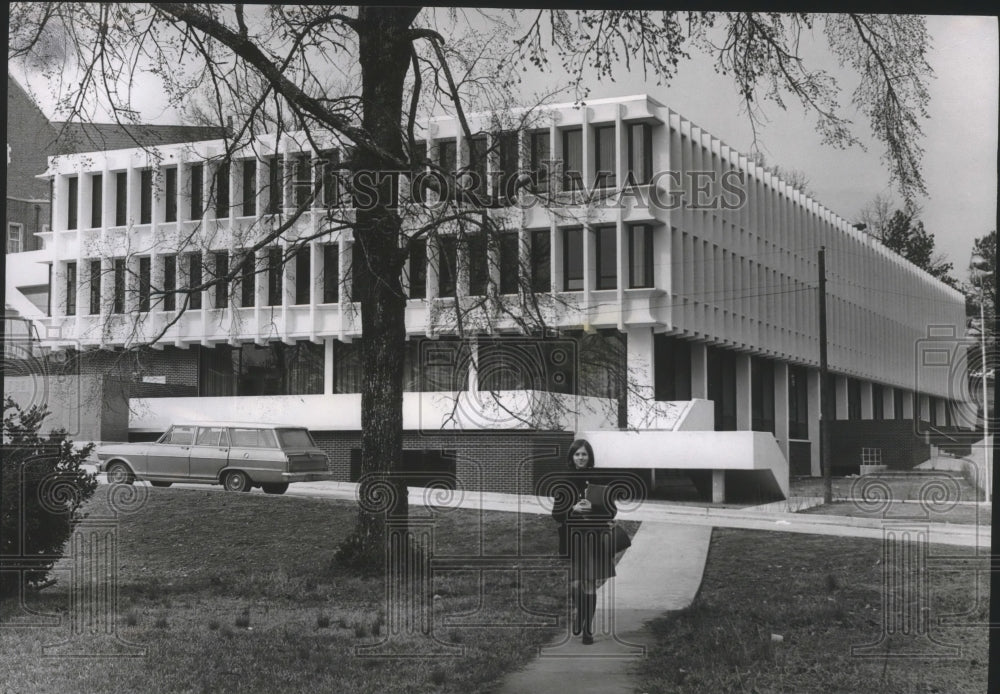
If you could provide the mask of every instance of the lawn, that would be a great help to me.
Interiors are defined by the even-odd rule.
[[[886,593],[900,608],[883,607],[883,549],[881,541],[744,530],[715,529],[701,588],[692,606],[651,622],[657,644],[637,667],[637,691],[688,694],[808,692],[812,694],[884,694],[985,692],[987,684],[989,591],[988,552],[932,544],[925,561],[890,573],[902,587]],[[894,630],[895,635],[865,656],[851,648],[879,642],[883,633]],[[901,617],[921,615],[921,607],[928,618],[924,629],[918,620],[906,624],[913,636],[904,638]],[[927,591],[914,590],[917,576],[927,579]]]
[[[43,656],[43,647],[68,639],[69,571],[57,571],[58,583],[30,597],[30,609],[63,616],[63,626],[0,628],[0,692],[159,692],[461,692],[486,690],[505,674],[527,662],[561,628],[566,578],[552,557],[556,549],[555,526],[549,517],[454,509],[438,513],[412,508],[411,515],[433,529],[435,557],[492,556],[493,569],[470,570],[475,561],[456,561],[453,570],[436,572],[427,594],[434,607],[427,612],[432,636],[422,636],[416,623],[387,609],[385,582],[348,575],[333,559],[335,549],[352,526],[356,506],[350,502],[182,489],[149,489],[149,497],[138,512],[122,518],[117,526],[118,601],[113,620],[119,639],[145,648],[145,658]],[[361,657],[354,648],[381,643],[384,650],[422,657]],[[107,514],[107,486],[101,486],[88,508],[92,519]],[[0,615],[6,627],[17,617],[17,607],[8,600]],[[518,556],[536,555],[528,569]]]

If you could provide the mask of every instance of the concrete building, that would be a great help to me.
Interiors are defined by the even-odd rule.
[[[434,119],[420,132],[432,160],[449,172],[468,166],[485,174],[484,193],[497,192],[497,174],[525,172],[557,189],[557,205],[525,204],[531,193],[518,193],[520,203],[485,212],[505,219],[508,231],[496,243],[450,242],[447,232],[412,247],[406,282],[408,351],[404,422],[408,463],[416,473],[445,470],[469,487],[510,492],[555,462],[574,432],[612,429],[762,432],[772,436],[790,474],[818,475],[820,392],[817,305],[817,251],[826,248],[829,361],[840,443],[850,444],[834,463],[850,471],[862,446],[880,447],[888,465],[910,468],[923,453],[905,450],[904,439],[919,447],[920,423],[939,428],[962,424],[954,414],[965,407],[952,367],[964,320],[964,296],[878,244],[845,220],[647,95],[547,107],[521,133],[489,133],[489,118],[471,119],[475,138],[464,138],[454,118]],[[40,321],[45,346],[103,355],[137,344],[153,344],[134,357],[136,382],[190,389],[190,396],[131,399],[130,437],[157,435],[176,418],[287,420],[313,428],[343,480],[356,476],[360,435],[360,307],[352,301],[352,264],[359,259],[350,228],[329,230],[328,207],[339,203],[334,146],[290,135],[261,138],[226,161],[221,139],[50,158],[48,174],[53,190],[52,230],[41,234],[51,267],[51,315]],[[531,285],[548,329],[544,337],[521,333],[518,322],[497,309],[497,302],[516,299]],[[315,190],[323,191],[281,239],[251,256],[244,252]],[[189,297],[175,292],[227,273],[237,263],[247,271]],[[454,339],[454,306],[464,307],[479,337]],[[711,445],[702,460],[667,460],[662,468],[711,468]],[[585,202],[574,190],[622,193]]]

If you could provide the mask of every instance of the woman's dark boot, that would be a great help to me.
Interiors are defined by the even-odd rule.
[[[597,598],[596,593],[584,594],[585,610],[583,620],[583,637],[582,641],[584,645],[589,645],[593,643],[592,622],[596,612],[596,604]]]

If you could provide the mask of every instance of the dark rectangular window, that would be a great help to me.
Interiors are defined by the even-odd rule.
[[[242,187],[241,216],[254,216],[256,213],[256,202],[257,192],[256,187],[257,163],[255,159],[243,160],[242,169]]]
[[[707,349],[707,376],[708,398],[714,402],[715,408],[715,431],[727,431],[736,430],[737,426],[736,367],[736,353],[710,346]]]
[[[848,388],[848,420],[857,420],[861,419],[861,393],[860,382],[854,378],[847,378]]]
[[[271,157],[268,161],[268,199],[267,214],[279,214],[283,205],[283,162],[281,157]]]
[[[124,313],[125,303],[125,280],[126,264],[124,258],[115,258],[113,262],[113,301],[112,312],[116,314],[120,314]]]
[[[214,308],[219,309],[225,308],[228,302],[229,284],[226,278],[229,271],[229,258],[228,251],[220,251],[213,253],[214,267],[214,275],[213,304]]]
[[[452,297],[456,296],[457,274],[457,239],[453,236],[438,236],[438,265],[439,297]]]
[[[328,150],[321,153],[321,159],[318,165],[322,168],[321,174],[322,186],[322,205],[328,208],[337,207],[340,199],[339,190],[339,173],[340,169],[339,158],[339,152],[336,150]]]
[[[789,439],[807,440],[809,436],[808,427],[808,372],[806,368],[801,366],[790,365],[788,370],[789,406]]]
[[[90,224],[91,228],[98,228],[102,226],[103,212],[103,178],[102,174],[95,174],[91,176],[91,183],[92,187],[91,194],[91,219]]]
[[[475,200],[485,201],[487,192],[487,169],[488,143],[486,135],[472,137],[468,140],[469,152],[469,170],[472,176],[470,184],[471,191],[476,196]]]
[[[411,169],[414,173],[410,177],[409,188],[410,186],[410,196],[413,201],[421,203],[426,202],[427,199],[424,176],[419,175],[426,171],[426,166],[422,163],[428,159],[427,146],[426,141],[417,141],[412,154]]]
[[[163,291],[164,293],[163,306],[164,311],[172,311],[176,309],[177,264],[175,255],[169,255],[163,257]]]
[[[469,294],[475,296],[485,296],[489,278],[489,267],[486,237],[484,233],[480,233],[468,237],[466,247],[469,272]]]
[[[530,263],[530,270],[531,274],[530,281],[533,292],[543,293],[552,291],[551,272],[551,240],[549,230],[536,230],[531,232]]]
[[[563,190],[574,191],[582,189],[582,173],[583,169],[582,150],[582,132],[580,128],[562,130],[563,183]]]
[[[457,143],[453,138],[446,140],[439,140],[437,144],[438,148],[438,158],[439,166],[446,177],[454,174],[457,167]]]
[[[313,170],[311,160],[308,154],[300,154],[295,157],[293,164],[294,169],[293,192],[293,203],[296,208],[309,206],[313,190]]]
[[[337,303],[339,300],[339,245],[335,243],[323,245],[323,303]]]
[[[204,212],[203,200],[204,164],[195,164],[190,167],[190,219],[197,220],[201,218]]]
[[[178,172],[176,166],[165,169],[165,222],[177,222]]]
[[[633,183],[640,184],[649,183],[652,179],[652,162],[651,129],[649,124],[633,124],[628,127],[628,169]]]
[[[884,420],[883,386],[879,384],[872,384],[872,400],[873,420]]]
[[[550,135],[548,131],[529,133],[529,160],[532,190],[537,193],[547,192],[549,179],[550,141]]]
[[[595,141],[595,180],[597,188],[607,188],[616,186],[616,174],[617,168],[615,139],[616,135],[616,129],[614,125],[594,127]]]
[[[90,286],[89,303],[89,311],[90,315],[96,315],[100,313],[101,301],[101,282],[102,264],[100,260],[91,260],[89,263],[89,282]]]
[[[617,288],[617,241],[616,226],[606,226],[596,229],[596,265],[597,279],[596,286],[598,290]]]
[[[283,250],[279,247],[272,247],[268,249],[267,259],[268,279],[268,306],[282,305],[283,275]]]
[[[689,342],[678,338],[657,333],[654,337],[654,396],[656,401],[682,401],[691,399],[691,351]]]
[[[442,140],[437,142],[438,154],[438,164],[441,170],[445,180],[446,190],[441,191],[440,199],[445,200],[451,200],[454,193],[454,176],[457,165],[457,144],[455,140]]]
[[[151,283],[151,259],[147,256],[141,256],[139,260],[138,295],[139,311],[150,311]]]
[[[519,236],[517,232],[505,232],[499,236],[499,254],[500,294],[514,294],[518,292],[520,269]]]
[[[213,185],[213,193],[215,201],[215,215],[217,219],[228,219],[230,211],[230,166],[229,162],[223,162],[216,166]]]
[[[497,167],[496,173],[492,177],[492,183],[494,187],[493,198],[501,205],[510,205],[515,197],[514,193],[519,172],[518,168],[519,162],[519,141],[517,132],[503,132],[499,134],[496,147],[497,155],[496,159]]]
[[[69,262],[66,266],[66,315],[71,316],[76,315],[77,287],[77,262]]]
[[[152,220],[153,180],[153,171],[150,169],[142,169],[140,172],[140,224],[150,224]]]
[[[311,248],[307,245],[303,245],[295,252],[295,304],[299,305],[311,303]]]
[[[115,197],[115,226],[125,226],[127,223],[128,178],[126,172],[119,172],[115,174],[116,199]]]
[[[256,293],[255,280],[256,282],[256,267],[254,251],[247,251],[242,254],[240,269],[240,285],[241,291],[240,298],[242,307],[252,307],[255,305]]]
[[[199,252],[189,255],[189,284],[188,289],[191,290],[196,287],[200,287],[203,281],[203,265],[202,256]],[[189,292],[189,307],[193,310],[200,310],[202,307],[202,291],[200,288]]]
[[[649,288],[654,286],[653,265],[653,240],[652,227],[648,225],[631,225],[628,230],[629,256],[629,288]]]
[[[563,229],[563,266],[564,274],[563,291],[580,291],[584,289],[584,276],[583,249],[584,237],[582,228]]]
[[[903,404],[904,399],[902,390],[898,388],[894,388],[893,394],[894,410],[894,419],[900,420],[904,419]]]
[[[775,434],[774,393],[774,362],[768,359],[756,357],[751,357],[751,428],[755,431],[767,431]]]
[[[410,242],[409,249],[409,299],[426,299],[427,267],[427,251],[425,239],[416,239]]]
[[[79,182],[76,176],[68,178],[67,207],[67,229],[72,230],[76,229],[78,224],[78,204]]]

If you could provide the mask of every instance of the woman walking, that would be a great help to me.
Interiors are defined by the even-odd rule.
[[[594,458],[592,447],[586,440],[576,440],[570,446],[568,456],[569,475],[563,493],[556,496],[552,514],[558,525],[560,555],[568,557],[570,566],[569,581],[571,604],[574,610],[573,635],[583,634],[582,642],[587,645],[593,643],[592,621],[596,610],[597,591],[606,580],[615,576],[615,547],[612,521],[617,511],[612,499],[596,504],[587,499],[587,489],[593,476]]]

